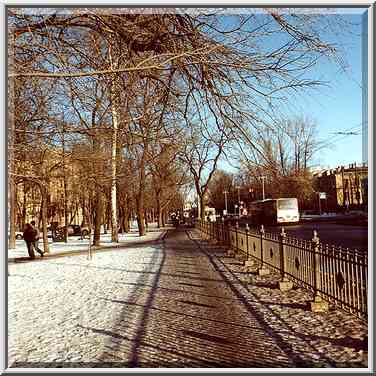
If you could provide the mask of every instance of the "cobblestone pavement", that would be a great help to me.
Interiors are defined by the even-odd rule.
[[[312,298],[303,290],[297,289],[283,294],[273,287],[273,276],[261,281],[254,277],[249,283],[249,276],[244,273],[240,262],[224,255],[223,250],[200,239],[196,230],[170,232],[166,240],[99,253],[90,260],[81,255],[9,265],[8,307],[9,327],[9,367],[71,367],[75,368],[140,367],[154,368],[159,367],[271,368],[302,367],[367,367],[367,326],[351,316],[336,310],[323,314],[315,314],[306,310],[305,303]]]

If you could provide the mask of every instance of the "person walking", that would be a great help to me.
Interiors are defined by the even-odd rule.
[[[23,233],[23,238],[26,243],[28,253],[30,258],[33,259],[35,258],[34,247],[35,232],[32,225],[30,223],[26,223],[24,232]]]
[[[44,252],[39,248],[39,238],[40,236],[38,228],[37,229],[35,221],[31,221],[31,225],[33,229],[33,236],[34,234],[33,241],[33,247],[41,256],[42,257],[44,256]]]

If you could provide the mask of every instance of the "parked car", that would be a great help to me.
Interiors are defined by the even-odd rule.
[[[23,232],[16,231],[15,234],[15,238],[18,240],[22,240],[23,238]]]
[[[90,232],[89,228],[85,226],[83,227],[79,225],[68,225],[68,236],[81,235],[81,233],[83,237],[87,236]],[[62,226],[58,227],[58,229],[63,231],[65,230],[65,226]]]
[[[18,240],[22,240],[23,238],[23,232],[17,231],[15,233],[15,238]],[[8,238],[10,237],[10,233],[8,230]]]

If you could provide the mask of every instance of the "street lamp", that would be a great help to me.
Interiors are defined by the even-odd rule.
[[[252,202],[254,198],[253,193],[254,192],[253,188],[249,188],[248,190],[249,194],[249,203],[250,203]]]
[[[235,187],[237,188],[238,192],[238,203],[240,203],[240,186]]]
[[[240,201],[240,186],[236,186],[238,193],[238,209],[239,207],[238,214],[240,218],[240,204],[241,206]]]
[[[223,193],[224,193],[225,199],[225,212],[226,216],[228,214],[227,209],[228,211],[227,202],[227,195],[228,191],[225,190]]]
[[[265,200],[265,191],[264,182],[266,178],[266,176],[262,176],[260,177],[262,181],[262,186],[263,200]]]

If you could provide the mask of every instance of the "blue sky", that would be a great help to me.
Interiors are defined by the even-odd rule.
[[[323,149],[317,154],[311,164],[319,167],[335,167],[343,165],[348,165],[354,162],[358,164],[363,162],[362,123],[368,119],[363,119],[362,108],[362,93],[364,82],[362,82],[362,54],[366,56],[362,48],[362,14],[366,12],[365,8],[355,9],[336,9],[335,12],[342,15],[352,26],[339,36],[325,35],[325,40],[336,44],[343,55],[346,67],[345,71],[335,62],[323,59],[306,75],[311,78],[325,81],[327,85],[308,90],[302,91],[291,97],[283,110],[284,115],[289,117],[302,116],[312,119],[316,122],[318,131],[317,137],[319,141],[327,142],[330,146]],[[338,132],[352,132],[357,134],[345,135],[339,135]],[[222,168],[233,170],[225,161]],[[331,14],[322,13],[322,17],[326,17],[330,20]]]
[[[322,87],[316,92],[301,99],[301,104],[306,113],[317,121],[320,140],[331,141],[333,145],[321,151],[315,160],[317,165],[335,167],[341,165],[346,165],[354,162],[358,163],[362,162],[362,122],[367,119],[362,119],[362,92],[364,83],[362,81],[362,62],[361,15],[355,14],[349,16],[354,25],[352,29],[354,34],[346,37],[342,44],[345,49],[345,56],[348,66],[348,70],[344,72],[334,64],[319,64],[316,68],[317,74],[323,77],[323,79],[329,82],[330,87]],[[358,135],[335,135],[335,132],[348,131],[358,133]]]

